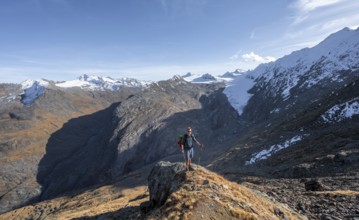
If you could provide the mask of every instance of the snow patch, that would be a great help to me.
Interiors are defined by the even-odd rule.
[[[187,74],[183,76],[183,79],[188,82],[197,83],[214,83],[222,81],[221,79],[212,75],[208,73],[201,75],[189,73],[187,73]]]
[[[4,96],[0,97],[0,102],[6,100],[8,102],[12,102],[10,101],[16,100],[17,95],[13,95],[11,94],[8,96]]]
[[[242,74],[236,78],[231,82],[227,85],[223,92],[227,97],[232,106],[236,109],[239,115],[243,114],[243,110],[247,103],[250,98],[251,98],[252,94],[249,94],[247,91],[253,87],[255,83],[253,78],[246,74]]]
[[[270,114],[276,113],[280,112],[280,108],[277,108],[271,111],[270,110]]]
[[[273,145],[267,149],[261,151],[251,156],[253,157],[248,161],[245,162],[245,165],[250,165],[256,163],[257,161],[269,158],[273,154],[294,144],[302,140],[303,138],[302,136],[298,135],[297,135],[292,138],[288,140],[287,139],[284,143],[280,144]]]
[[[47,82],[43,80],[27,80],[21,83],[21,84],[23,92],[20,94],[22,98],[21,97],[21,102],[26,105],[30,105],[31,104],[40,96],[45,92],[47,85],[48,87],[48,82]]]
[[[352,118],[354,115],[358,115],[359,113],[359,98],[355,98],[347,102],[340,104],[334,106],[324,113],[321,117],[325,122],[329,123],[333,123],[342,121],[348,118]]]

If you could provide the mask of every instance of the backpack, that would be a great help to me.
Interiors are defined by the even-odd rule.
[[[180,135],[178,137],[177,143],[180,150],[181,150],[181,148],[183,137],[184,136]]]

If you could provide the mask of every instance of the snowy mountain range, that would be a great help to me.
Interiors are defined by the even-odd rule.
[[[190,73],[190,72],[182,76],[183,79],[189,82],[196,83],[215,83],[222,82],[227,83],[240,76],[246,73],[246,71],[240,70],[238,69],[232,72],[227,72],[221,75],[216,76],[212,76],[214,75],[208,73],[204,74],[196,74]]]
[[[121,86],[134,87],[146,87],[152,82],[148,81],[142,81],[135,79],[126,77],[118,79],[114,79],[110,77],[102,77],[85,74],[81,76],[74,80],[59,82],[55,84],[56,86],[65,88],[74,87],[79,87],[84,89],[93,90],[119,90]]]
[[[21,83],[22,94],[20,94],[22,98],[22,103],[28,105],[30,104],[45,92],[46,88],[50,85],[63,88],[79,88],[87,90],[98,90],[102,91],[106,90],[115,91],[119,90],[122,86],[129,87],[146,88],[153,82],[140,80],[124,77],[125,78],[116,79],[109,77],[103,77],[91,75],[84,74],[77,78],[73,80],[57,82],[53,82],[48,80],[27,80]],[[214,76],[208,73],[202,75],[189,73],[181,77],[189,82],[196,83],[209,83],[228,82],[239,76],[245,73],[237,70],[233,72],[228,72],[220,76]]]
[[[131,78],[126,78],[114,79],[110,77],[103,77],[84,74],[74,80],[58,82],[54,82],[46,80],[27,80],[21,83],[21,88],[22,92],[20,93],[21,97],[21,102],[26,105],[29,105],[45,92],[46,88],[50,85],[63,88],[79,88],[87,90],[98,90],[102,91],[106,90],[115,91],[120,90],[121,87],[131,87],[144,88],[148,87],[151,83],[150,81],[143,81]]]
[[[328,127],[358,119],[359,107],[358,81],[359,77],[359,27],[356,31],[346,28],[331,35],[316,46],[296,51],[273,62],[260,65],[255,69],[239,76],[229,83],[224,91],[232,105],[244,119],[253,123],[267,123],[268,129],[272,125],[269,121],[276,123],[280,121],[292,124],[297,121],[303,126],[294,130],[292,136],[289,135],[275,144],[268,144],[259,151],[252,153],[250,159],[246,160],[245,165],[252,165],[261,160],[268,159],[276,153],[296,144],[300,144],[313,138],[305,132],[304,126],[321,126]],[[306,124],[301,120],[305,121],[312,117]]]

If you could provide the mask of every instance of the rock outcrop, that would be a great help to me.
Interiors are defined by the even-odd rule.
[[[150,196],[150,207],[158,207],[163,205],[171,194],[179,189],[180,185],[184,180],[185,176],[186,165],[183,163],[174,163],[166,162],[160,161],[162,162],[157,163],[155,167],[152,170],[148,178],[148,184]]]
[[[148,178],[148,183],[150,195],[150,201],[148,213],[143,215],[146,219],[162,219],[169,218],[192,219],[307,219],[278,203],[274,203],[261,195],[252,191],[245,187],[229,181],[218,175],[209,171],[202,167],[196,167],[193,171],[185,172],[185,163],[171,163],[161,161],[155,165]]]

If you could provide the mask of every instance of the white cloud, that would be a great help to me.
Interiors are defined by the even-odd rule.
[[[240,54],[238,53],[237,53],[233,55],[228,59],[233,60],[238,60],[240,58]]]
[[[267,44],[270,45],[279,45],[276,49],[270,52],[278,57],[282,54],[288,54],[293,51],[301,49],[304,47],[312,47],[322,41],[331,34],[336,32],[346,27],[356,29],[359,25],[359,14],[357,13],[359,9],[359,1],[345,0],[297,0],[287,8],[292,9],[290,13],[291,17],[288,17],[288,24],[282,36]]]
[[[255,52],[249,52],[251,53],[244,54],[241,56],[244,60],[248,62],[265,63],[271,62],[277,60],[273,57],[269,56],[263,57],[259,55],[254,53]]]
[[[306,47],[310,47],[314,46],[323,40],[331,34],[336,32],[344,28],[344,27],[348,27],[352,29],[355,29],[359,27],[359,14],[354,15],[342,17],[329,19],[327,20],[319,21],[310,25],[305,26],[304,28],[299,29],[294,29],[286,33],[281,41],[284,42],[288,40],[293,40],[297,41],[290,44],[293,48],[293,50],[297,50]],[[285,47],[282,46],[281,48]]]
[[[249,53],[244,54],[243,55],[241,51],[239,51],[233,55],[228,59],[232,60],[224,65],[227,66],[227,71],[231,69],[238,69],[238,68],[247,70],[254,69],[260,64],[262,63],[266,63],[271,62],[276,60],[276,58],[271,56],[261,56],[253,52],[253,51]]]
[[[345,0],[298,0],[289,6],[289,7],[297,10],[296,14],[293,18],[293,20],[292,25],[296,25],[301,23],[313,16],[314,12],[315,11],[320,8],[331,6],[333,6],[339,3],[345,3]]]
[[[335,4],[344,1],[342,0],[297,0],[294,4],[290,5],[293,7],[299,9],[299,11],[306,12],[312,11],[318,8],[327,6]]]

